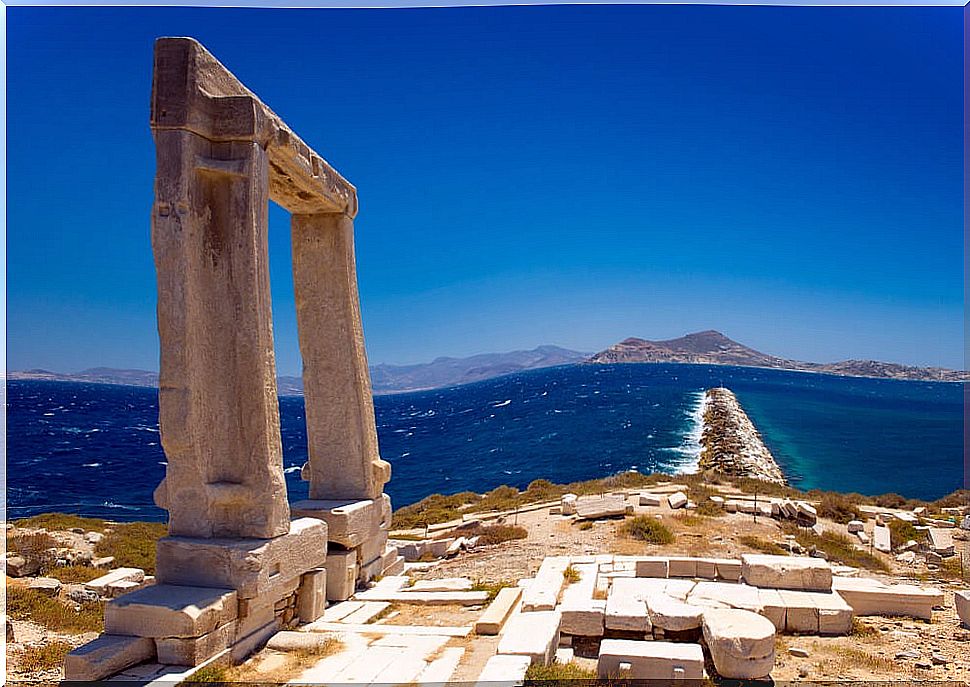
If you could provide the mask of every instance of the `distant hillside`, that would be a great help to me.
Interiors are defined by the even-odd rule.
[[[933,381],[970,381],[970,372],[934,367],[918,367],[868,360],[849,360],[832,363],[815,363],[792,360],[766,354],[743,345],[714,330],[708,330],[686,335],[677,339],[654,341],[637,338],[628,338],[589,358],[587,362],[600,364],[621,363],[655,362],[764,367],[851,376]]]
[[[545,344],[532,350],[484,354],[463,358],[439,357],[430,363],[402,366],[381,364],[371,367],[372,384],[375,392],[388,392],[446,387],[487,379],[510,373],[579,362],[587,358],[587,354]]]
[[[466,358],[441,357],[429,363],[402,366],[382,364],[370,367],[374,393],[391,393],[445,387],[483,380],[515,372],[584,361],[589,354],[547,345],[528,351],[514,351],[506,353],[482,354]],[[8,373],[9,380],[40,380],[67,381],[144,386],[158,386],[158,373],[142,370],[119,369],[99,367],[72,374],[36,369]],[[280,395],[303,395],[302,377],[280,376],[277,381]]]

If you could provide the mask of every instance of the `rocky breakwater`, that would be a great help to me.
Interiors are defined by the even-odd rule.
[[[763,442],[759,433],[740,405],[734,393],[725,388],[713,388],[706,391],[706,409],[704,413],[699,466],[702,470],[708,469],[730,475],[753,478],[769,482],[784,484],[786,480],[780,468]]]

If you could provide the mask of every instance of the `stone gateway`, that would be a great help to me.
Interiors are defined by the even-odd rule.
[[[156,148],[155,196],[151,212],[151,237],[157,276],[160,351],[159,411],[161,442],[167,458],[166,476],[155,492],[155,502],[169,513],[168,536],[158,541],[156,585],[112,599],[105,610],[108,634],[70,653],[65,663],[65,679],[99,680],[144,660],[195,666],[220,654],[238,662],[281,628],[320,618],[328,600],[346,600],[357,584],[400,571],[404,560],[386,543],[392,506],[383,491],[391,466],[379,457],[372,395],[361,322],[354,255],[353,220],[357,212],[356,189],[316,153],[197,41],[189,38],[160,38],[155,43],[150,122]],[[303,471],[311,497],[290,511],[283,472],[268,262],[268,204],[271,199],[292,213],[293,269],[305,392],[309,461]]]

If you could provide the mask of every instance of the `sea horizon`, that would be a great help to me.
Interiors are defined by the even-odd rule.
[[[793,487],[877,494],[893,492],[914,498],[934,499],[962,487],[962,391],[947,383],[851,377],[760,368],[662,363],[623,363],[611,365],[572,364],[521,372],[453,387],[379,395],[375,400],[381,453],[392,465],[394,478],[387,487],[397,508],[434,493],[482,492],[503,484],[524,488],[533,478],[565,483],[629,471],[678,474],[697,470],[704,389],[724,385],[735,392]],[[164,519],[165,514],[151,503],[151,492],[164,473],[165,456],[159,444],[156,391],[151,387],[54,381],[11,381],[8,386],[8,512],[12,518],[58,510],[118,519]],[[306,485],[299,480],[299,468],[307,457],[302,396],[280,396],[281,439],[290,500],[306,497]],[[913,469],[931,451],[940,474]]]

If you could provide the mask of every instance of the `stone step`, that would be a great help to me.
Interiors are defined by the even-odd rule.
[[[352,624],[348,623],[316,621],[302,627],[297,631],[317,633],[323,632],[342,633],[364,633],[371,635],[401,634],[406,635],[437,635],[453,637],[464,637],[470,634],[473,629],[469,626],[461,627],[447,626],[390,625],[386,624]]]
[[[534,663],[542,665],[549,665],[553,662],[556,648],[559,644],[561,615],[558,611],[535,611],[515,613],[507,622],[496,653],[526,656]]]
[[[487,607],[474,626],[475,632],[481,635],[498,635],[507,619],[515,607],[522,595],[522,587],[505,587],[500,590],[491,604]]]
[[[700,645],[696,644],[655,641],[642,641],[611,639],[605,639],[601,642],[597,668],[599,678],[627,678],[635,680],[702,680],[704,676],[704,656]]]

